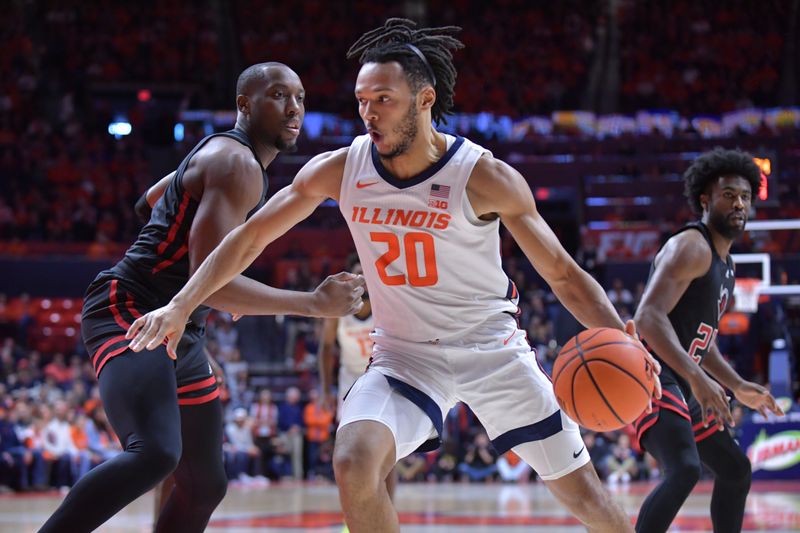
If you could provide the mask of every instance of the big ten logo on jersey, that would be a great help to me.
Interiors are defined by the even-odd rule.
[[[449,205],[447,201],[446,200],[434,199],[433,198],[428,200],[428,207],[445,210],[447,210]]]

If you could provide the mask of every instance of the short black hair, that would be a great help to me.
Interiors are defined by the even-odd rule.
[[[758,192],[761,179],[761,171],[754,161],[752,155],[739,149],[728,150],[720,147],[716,148],[697,157],[683,175],[685,185],[684,194],[687,198],[690,206],[696,215],[702,215],[703,209],[699,197],[707,192],[709,184],[724,176],[740,176],[749,182],[754,195]]]
[[[446,123],[445,114],[452,114],[454,89],[457,73],[452,60],[452,50],[463,48],[463,43],[451,35],[461,32],[461,27],[451,26],[435,28],[417,28],[417,24],[409,19],[399,18],[390,18],[380,27],[363,34],[351,47],[346,54],[348,59],[358,57],[361,65],[372,62],[383,63],[395,61],[402,66],[414,95],[427,84],[434,86],[436,93],[436,100],[431,111],[433,120],[438,123]]]
[[[279,62],[265,62],[252,65],[246,68],[238,77],[236,87],[236,95],[248,94],[255,82],[263,82],[267,81],[266,70],[270,67],[275,67],[277,66],[289,68],[287,65]]]

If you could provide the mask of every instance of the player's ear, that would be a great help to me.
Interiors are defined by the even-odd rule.
[[[434,88],[428,85],[421,89],[418,96],[418,101],[420,105],[421,110],[431,109],[435,103],[436,99],[436,94]]]
[[[236,101],[238,111],[246,115],[250,115],[250,107],[249,98],[245,95],[241,94],[237,96]]]
[[[704,212],[708,211],[709,209],[710,198],[710,194],[706,193],[702,193],[699,197],[700,206],[701,206]]]

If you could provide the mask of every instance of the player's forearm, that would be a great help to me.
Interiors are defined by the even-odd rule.
[[[253,262],[263,249],[254,245],[255,237],[246,224],[231,231],[213,252],[209,254],[183,288],[173,298],[171,303],[176,307],[183,310],[187,316],[198,306],[232,280]]]
[[[623,323],[601,286],[586,272],[576,266],[571,272],[556,283],[550,285],[559,300],[581,324],[588,328],[599,327],[609,327],[619,329],[624,329]]]
[[[638,332],[652,350],[673,370],[689,382],[694,381],[703,371],[690,357],[683,348],[667,316],[654,310],[640,309],[635,318]]]
[[[734,370],[722,356],[718,349],[714,346],[706,355],[702,361],[702,368],[705,370],[720,383],[731,391],[735,391],[744,381]]]
[[[323,393],[329,394],[333,379],[333,368],[332,345],[323,342],[320,345],[318,356],[318,366],[320,381],[320,387]]]
[[[284,315],[315,316],[314,296],[312,292],[285,290],[269,286],[242,275],[238,275],[226,285],[207,298],[203,303],[213,308],[235,314],[246,315]]]

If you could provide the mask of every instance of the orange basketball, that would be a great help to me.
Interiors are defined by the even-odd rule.
[[[560,351],[553,368],[553,386],[558,403],[568,416],[584,427],[597,431],[612,431],[630,424],[646,409],[655,385],[652,369],[645,357],[646,351],[640,342],[617,329],[609,328],[593,328],[581,332],[566,343]]]

